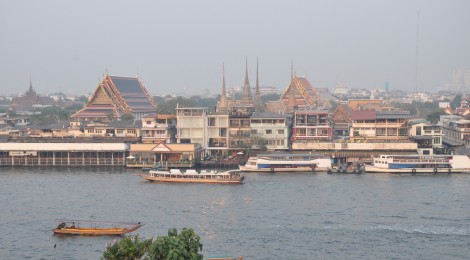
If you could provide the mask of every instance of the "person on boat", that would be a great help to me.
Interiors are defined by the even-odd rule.
[[[75,225],[75,223],[73,222],[70,228],[73,228],[71,229],[76,228]]]
[[[57,226],[57,229],[61,229],[65,227],[67,225],[63,222],[61,223]]]

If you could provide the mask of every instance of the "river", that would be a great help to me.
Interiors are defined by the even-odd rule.
[[[204,247],[202,253],[207,257],[224,255],[243,256],[247,259],[462,259],[470,257],[470,175],[463,174],[418,176],[381,174],[347,175],[304,173],[280,174],[260,173],[246,174],[245,185],[173,184],[159,184],[147,182],[135,175],[138,171],[132,171],[121,168],[71,168],[1,167],[0,172],[0,259],[99,259],[108,242],[119,238],[107,237],[54,236],[51,231],[57,224],[54,220],[59,218],[116,221],[139,221],[146,224],[134,233],[144,238],[166,235],[168,228],[192,227],[200,236]]]

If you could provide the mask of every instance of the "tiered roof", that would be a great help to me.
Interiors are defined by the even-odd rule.
[[[137,77],[123,77],[106,75],[106,76],[99,84],[90,100],[83,109],[75,114],[71,117],[76,119],[85,118],[93,118],[97,119],[102,118],[106,118],[111,115],[115,118],[120,118],[123,114],[152,113],[156,110],[157,105],[149,94],[146,89]]]
[[[317,106],[317,100],[319,94],[317,90],[313,88],[313,87],[307,78],[298,76],[293,76],[292,81],[288,87],[286,88],[281,96],[281,100],[284,105],[289,106],[289,99],[292,104],[293,99],[290,95],[295,95],[295,103],[298,109],[307,109],[312,108]]]

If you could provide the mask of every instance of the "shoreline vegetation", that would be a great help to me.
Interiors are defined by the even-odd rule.
[[[155,238],[143,239],[139,239],[139,235],[125,237],[118,241],[113,241],[108,244],[101,258],[103,260],[134,259],[157,260],[161,260],[165,259],[172,260],[186,259],[195,260],[203,260],[203,255],[199,252],[203,250],[203,245],[200,241],[200,237],[190,228],[183,228],[179,234],[176,228],[169,228],[167,236],[159,236]]]

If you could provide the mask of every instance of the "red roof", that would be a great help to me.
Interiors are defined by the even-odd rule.
[[[376,119],[376,115],[375,111],[369,110],[365,110],[361,111],[357,110],[353,110],[352,112],[351,110],[351,119],[354,120],[374,120]]]

